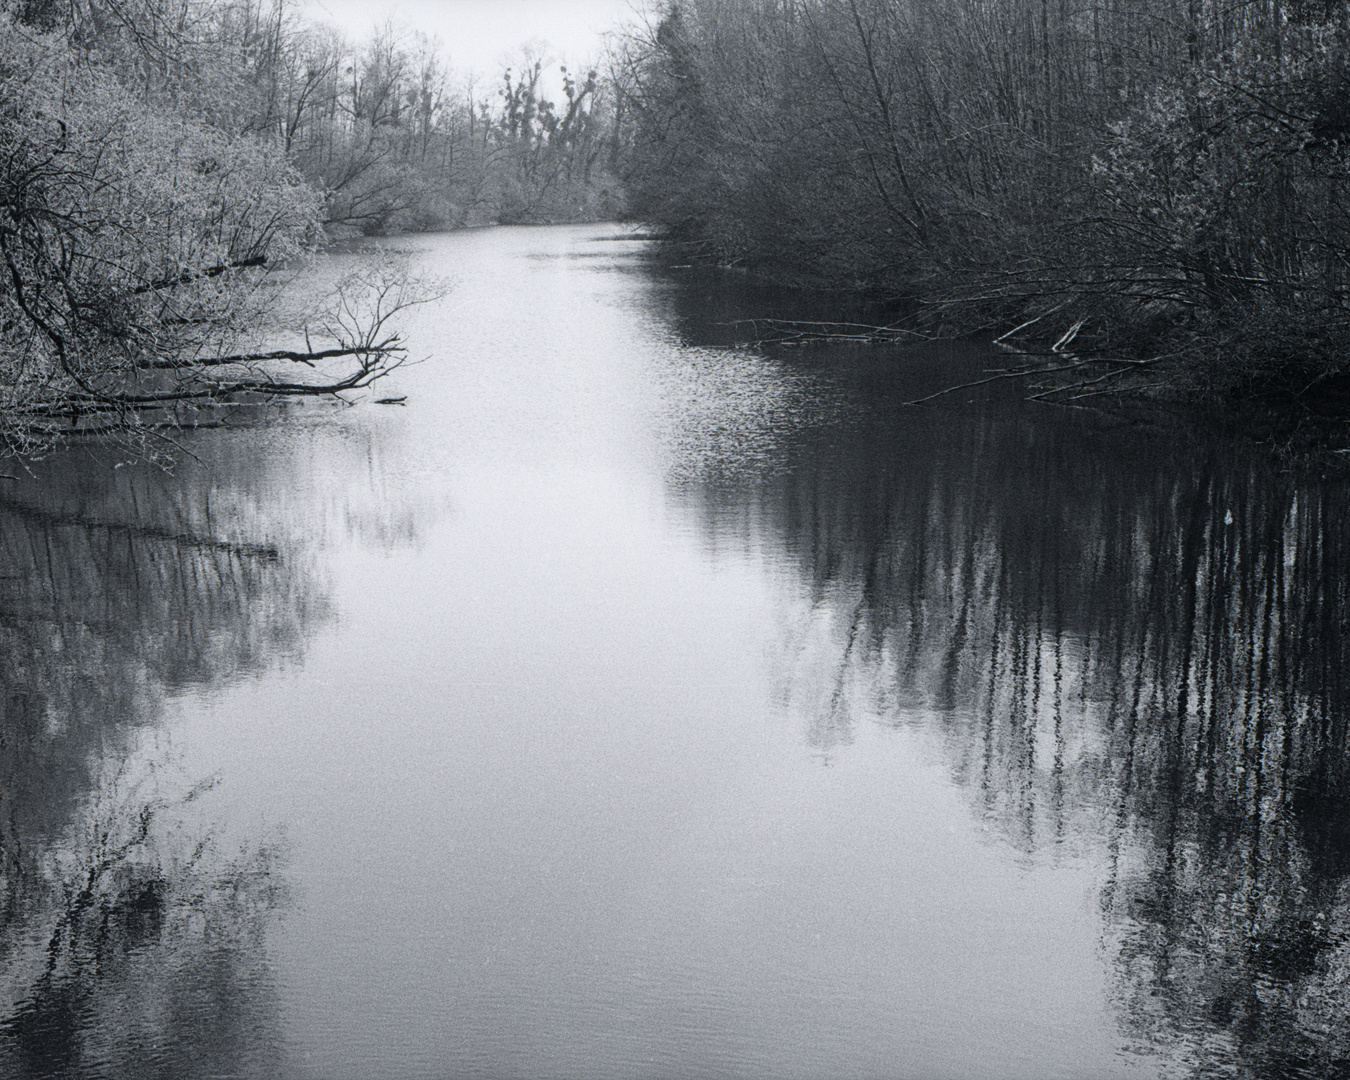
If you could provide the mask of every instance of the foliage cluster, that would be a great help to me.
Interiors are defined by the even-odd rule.
[[[675,0],[650,32],[628,39],[621,75],[637,127],[627,165],[634,212],[711,258],[829,284],[870,289],[914,302],[921,321],[948,333],[1032,323],[1023,336],[1121,359],[1091,391],[1114,387],[1118,373],[1223,392],[1278,388],[1298,395],[1339,385],[1350,322],[1346,254],[1350,247],[1350,15],[1345,4],[1265,0],[1234,6],[1211,0],[931,0]]]
[[[313,241],[318,229],[319,199],[276,149],[249,136],[228,134],[185,110],[156,109],[121,82],[109,65],[90,63],[58,35],[26,33],[11,26],[0,37],[0,249],[4,279],[0,294],[0,414],[11,442],[42,437],[55,419],[130,412],[180,388],[134,386],[140,374],[222,356],[256,323],[265,303],[259,272],[269,260],[292,258]]]

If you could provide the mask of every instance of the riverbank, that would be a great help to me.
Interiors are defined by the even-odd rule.
[[[735,275],[738,290],[795,297],[794,303],[775,302],[773,317],[742,325],[728,322],[722,341],[729,345],[803,346],[833,342],[883,344],[964,339],[997,343],[1006,360],[979,374],[976,385],[997,380],[1018,388],[1028,398],[1056,406],[1104,408],[1147,406],[1185,412],[1193,421],[1265,446],[1280,457],[1338,470],[1350,463],[1350,374],[1324,368],[1313,374],[1304,367],[1249,363],[1243,379],[1214,377],[1224,368],[1220,351],[1232,336],[1216,334],[1208,346],[1193,328],[1182,343],[1154,325],[1093,329],[1068,299],[1028,317],[997,307],[983,315],[967,307],[955,321],[944,303],[874,285],[841,286],[841,282],[763,262],[728,266],[709,254],[707,245],[674,240],[654,228],[645,235],[654,242],[654,258],[670,272],[704,276],[706,302],[717,305],[716,288],[710,284],[720,274]],[[973,388],[964,379],[934,392],[933,400]]]
[[[686,262],[695,258],[890,298],[913,307],[912,329],[935,336],[1000,335],[1065,378],[1066,396],[1159,393],[1234,415],[1252,403],[1289,409],[1292,423],[1340,408],[1350,328],[1350,123],[1342,92],[1350,66],[1350,13],[1318,4],[1248,5],[1233,11],[1175,4],[1159,19],[1135,17],[1108,0],[1095,0],[1075,12],[1027,1],[996,5],[956,0],[921,7],[870,0],[811,0],[799,10],[757,14],[729,0],[692,0],[672,8],[646,39],[635,79],[642,108],[626,175],[634,212],[661,227]]]

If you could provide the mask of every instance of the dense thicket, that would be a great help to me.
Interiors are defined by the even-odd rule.
[[[648,34],[628,40],[624,88],[638,128],[628,165],[634,211],[710,257],[830,284],[867,288],[914,300],[924,321],[951,331],[1012,326],[1040,315],[1035,332],[1124,358],[1106,371],[1165,371],[1166,379],[1226,390],[1276,385],[1298,392],[1337,381],[1350,331],[1346,254],[1350,247],[1350,15],[1341,0],[1095,0],[1071,5],[1065,0],[675,0]]]
[[[388,25],[364,42],[350,43],[332,28],[302,24],[289,13],[286,0],[11,0],[2,26],[7,37],[45,33],[52,44],[155,109],[186,115],[229,137],[248,136],[284,153],[288,161],[323,197],[323,221],[372,232],[510,221],[572,220],[612,215],[622,208],[619,186],[608,170],[614,155],[612,98],[595,71],[546,73],[543,58],[522,48],[521,59],[484,86],[474,74],[454,78],[442,45],[417,32]],[[549,100],[543,83],[561,82],[560,101]]]

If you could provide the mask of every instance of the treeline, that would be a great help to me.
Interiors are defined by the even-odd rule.
[[[1350,247],[1350,14],[1342,0],[1095,0],[1071,5],[1065,0],[674,0],[648,33],[627,40],[620,85],[637,124],[627,167],[633,213],[658,224],[690,254],[807,281],[874,291],[912,303],[917,321],[943,333],[1012,328],[1026,321],[1042,343],[1118,361],[1078,374],[1109,390],[1120,376],[1229,391],[1275,386],[1303,396],[1339,387],[1350,328],[1346,254]]]
[[[544,60],[523,50],[520,62],[486,82],[454,77],[440,44],[413,30],[387,26],[362,43],[351,43],[331,27],[303,24],[291,16],[285,0],[20,0],[12,4],[10,32],[37,31],[59,37],[78,58],[115,73],[122,86],[157,106],[170,105],[228,136],[251,137],[283,152],[289,162],[323,197],[324,223],[351,226],[368,233],[504,222],[573,220],[612,216],[623,207],[619,186],[610,171],[614,157],[611,98],[595,70],[572,72],[560,67],[561,101],[544,96]]]
[[[298,170],[326,196],[326,221],[372,233],[449,228],[475,224],[593,220],[614,216],[623,206],[619,185],[609,170],[613,157],[608,94],[594,69],[576,73],[559,64],[561,100],[556,103],[544,95],[544,59],[523,50],[520,60],[488,83],[475,83],[472,74],[456,82],[437,44],[421,34],[387,27],[356,47],[330,29],[288,26],[282,0],[229,0],[213,9],[215,27],[199,18],[196,32],[238,70],[228,97],[236,114],[227,118],[231,128],[259,135],[283,148]]]

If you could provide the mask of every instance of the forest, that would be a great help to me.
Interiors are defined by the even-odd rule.
[[[335,393],[367,386],[407,358],[396,324],[398,313],[437,294],[392,264],[338,284],[328,305],[278,332],[276,315],[285,278],[333,238],[481,224],[608,219],[622,212],[609,94],[596,71],[558,71],[558,103],[543,94],[545,58],[527,53],[491,87],[453,77],[436,44],[410,29],[389,28],[356,45],[329,28],[299,23],[281,0],[13,0],[0,4],[0,437],[14,449],[40,449],[68,431],[130,433],[139,439],[214,407],[253,400]]]
[[[686,254],[816,285],[861,290],[893,300],[914,327],[938,334],[1018,332],[1036,370],[1058,365],[1071,398],[1156,386],[1232,401],[1260,397],[1300,409],[1338,408],[1346,385],[1350,130],[1347,8],[1338,0],[1096,0],[1070,5],[1064,0],[678,0],[644,42],[631,41],[622,76],[637,125],[625,175],[634,216],[659,224]]]

